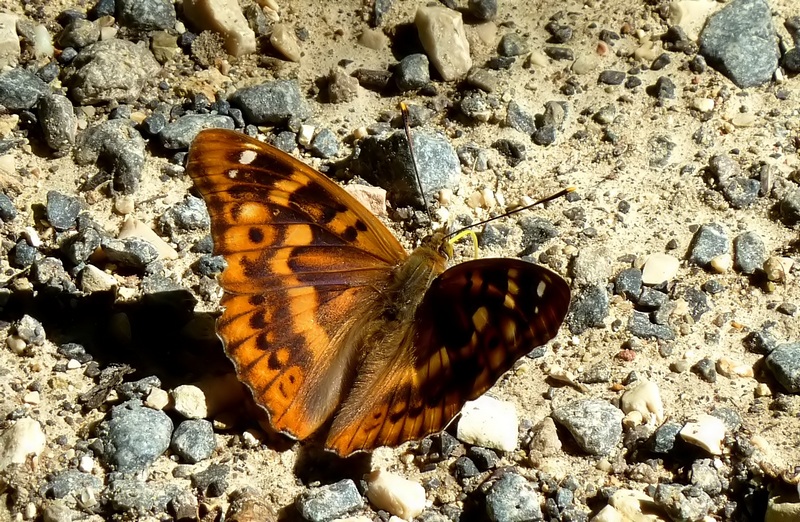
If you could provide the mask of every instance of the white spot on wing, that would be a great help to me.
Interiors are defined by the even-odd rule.
[[[239,162],[244,165],[248,165],[254,161],[257,157],[257,153],[252,150],[245,150],[241,152]]]
[[[540,281],[537,287],[537,294],[540,298],[543,297],[547,285],[544,281]]]
[[[235,179],[238,175],[238,169],[231,169],[227,171],[227,176],[232,179]]]

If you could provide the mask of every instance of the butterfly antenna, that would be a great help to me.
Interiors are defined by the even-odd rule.
[[[576,190],[576,187],[568,187],[556,193],[539,200],[533,203],[504,213],[500,215],[477,222],[457,230],[446,235],[443,239],[446,240],[463,232],[474,227],[478,227],[499,219],[530,209],[534,207],[562,197]]]
[[[435,222],[434,221],[430,208],[425,198],[425,192],[424,192],[416,161],[411,134],[410,123],[410,116],[407,104],[401,101],[400,106],[402,118],[412,164],[418,188],[431,223]]]

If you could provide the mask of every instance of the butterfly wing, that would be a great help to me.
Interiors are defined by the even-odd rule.
[[[444,272],[433,281],[415,314],[414,327],[407,338],[402,341],[394,359],[385,364],[367,361],[365,365],[371,371],[365,371],[333,422],[326,445],[341,455],[385,445],[393,445],[420,438],[444,428],[460,410],[466,401],[475,399],[492,386],[517,360],[556,335],[569,307],[570,287],[560,276],[541,266],[510,258],[506,259],[480,259],[458,264]]]
[[[407,258],[407,253],[381,222],[345,191],[318,172],[280,150],[236,132],[213,128],[200,132],[190,148],[187,170],[208,206],[215,254],[224,256],[228,264],[219,281],[225,293],[221,303],[225,309],[216,326],[241,381],[250,388],[257,403],[265,408],[275,429],[300,439],[306,438],[328,420],[349,386],[357,356],[348,347],[372,303],[376,300],[392,268]]]

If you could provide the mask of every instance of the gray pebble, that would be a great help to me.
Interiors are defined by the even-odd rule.
[[[498,4],[497,0],[469,0],[467,9],[470,15],[480,21],[488,21],[492,20],[497,16]]]
[[[173,427],[173,423],[164,412],[143,407],[139,402],[130,401],[112,408],[111,420],[102,425],[100,437],[104,444],[103,459],[118,471],[125,472],[136,472],[145,470],[155,459],[166,451],[169,446]]]
[[[541,120],[542,125],[547,126],[551,126],[557,129],[563,129],[569,110],[569,106],[567,102],[551,100],[545,103],[545,110]]]
[[[604,319],[608,316],[609,308],[609,299],[604,285],[593,285],[582,290],[578,295],[574,297],[570,308],[570,312],[567,321],[571,332],[575,335],[579,335],[585,331],[592,327],[600,327],[604,326]]]
[[[701,489],[693,486],[682,486],[667,484],[660,484],[656,486],[654,497],[655,504],[665,511],[673,522],[692,522],[704,519],[715,508],[711,497]]]
[[[669,325],[655,324],[650,321],[648,314],[634,310],[627,327],[630,333],[639,338],[653,338],[665,340],[671,340],[675,338],[674,330]]]
[[[241,109],[247,122],[255,125],[285,123],[292,118],[304,120],[311,115],[311,111],[302,93],[296,80],[277,80],[239,89],[229,98],[230,103]]]
[[[422,88],[428,85],[431,81],[429,68],[430,64],[426,55],[418,53],[409,55],[403,58],[399,63],[395,69],[394,74],[395,81],[398,87],[402,92],[414,90]]]
[[[304,519],[311,522],[324,522],[341,517],[363,506],[363,500],[354,482],[349,479],[344,479],[336,483],[308,490],[298,496],[295,503],[298,510]]]
[[[170,498],[169,488],[166,490],[162,487],[156,487],[142,480],[135,478],[127,478],[119,476],[112,476],[108,486],[102,495],[116,512],[129,512],[139,516],[135,518],[143,517],[148,513],[154,511],[164,511]]]
[[[206,255],[201,256],[197,263],[197,272],[201,275],[209,277],[213,277],[219,274],[221,274],[227,265],[227,264],[223,256],[215,256],[206,254]]]
[[[0,73],[0,105],[11,111],[16,111],[34,108],[42,97],[50,93],[50,88],[37,76],[31,71],[19,67],[5,72]]]
[[[170,449],[184,461],[193,464],[209,458],[212,454],[216,447],[216,443],[212,426],[210,422],[204,419],[190,419],[182,422],[178,425],[173,434]]]
[[[554,143],[556,139],[556,128],[551,125],[543,125],[534,132],[532,136],[532,140],[534,144],[541,146],[546,146],[550,145]]]
[[[710,413],[710,415],[723,421],[728,432],[734,432],[738,431],[742,424],[742,418],[740,413],[736,409],[725,406],[719,406],[714,408]]]
[[[171,237],[182,231],[202,230],[210,228],[210,217],[203,199],[188,195],[182,201],[177,203],[165,211],[158,219],[158,224],[162,232],[166,235]]]
[[[718,256],[729,252],[729,240],[727,235],[721,226],[715,223],[710,223],[699,226],[692,239],[687,256],[689,261],[702,267],[707,267],[712,259]]]
[[[71,494],[79,495],[83,489],[90,489],[97,493],[102,489],[103,483],[99,478],[89,473],[85,473],[75,469],[67,469],[56,472],[48,481],[45,486],[45,490],[48,497],[59,499],[63,498]]]
[[[682,424],[668,421],[658,427],[650,440],[650,447],[653,452],[657,454],[667,454],[672,451],[678,439],[679,433],[683,426]]]
[[[154,388],[160,388],[162,383],[160,379],[157,376],[151,375],[135,381],[124,382],[115,388],[119,395],[123,400],[136,399],[143,401]]]
[[[707,357],[700,360],[692,366],[692,370],[705,381],[711,383],[715,383],[717,379],[717,374],[714,362]]]
[[[74,113],[73,105],[67,97],[59,94],[49,94],[42,97],[38,104],[38,110],[39,120],[45,140],[49,147],[57,151],[67,150],[75,143],[77,128],[77,118]]]
[[[789,392],[796,394],[800,393],[800,342],[779,344],[765,359],[766,365],[777,381]]]
[[[506,33],[501,39],[498,48],[498,53],[504,57],[515,57],[529,52],[529,46],[526,40],[521,36],[515,33]]]
[[[67,79],[70,89],[69,93],[73,101],[81,105],[88,105],[111,102],[132,103],[138,98],[146,82],[152,79],[161,68],[147,47],[120,39],[110,39],[91,44],[80,51],[71,64],[76,70]]]
[[[637,300],[642,291],[642,270],[632,267],[623,270],[618,274],[615,280],[615,293],[633,301]]]
[[[762,267],[766,257],[766,249],[763,240],[756,232],[748,231],[739,235],[733,240],[734,256],[734,267],[745,274],[753,274]]]
[[[402,131],[397,131],[386,137],[369,136],[360,142],[350,162],[350,168],[354,174],[360,176],[370,183],[386,189],[388,199],[396,206],[420,206],[423,200],[418,187],[406,137]],[[451,144],[442,134],[423,131],[417,131],[412,136],[416,164],[425,198],[431,199],[443,189],[455,190],[458,185],[461,171],[458,158]]]
[[[514,167],[526,159],[526,148],[524,144],[515,140],[505,139],[499,139],[492,143],[492,147],[505,157],[508,165]]]
[[[669,53],[662,53],[652,62],[650,66],[650,70],[656,71],[664,68],[671,63],[671,59]]]
[[[480,471],[486,471],[495,467],[496,467],[498,461],[498,457],[496,453],[490,449],[477,446],[472,446],[467,450],[467,455]]]
[[[290,153],[294,151],[297,147],[297,137],[295,133],[291,131],[282,131],[272,140],[272,144],[279,149]]]
[[[718,495],[722,490],[722,483],[719,477],[718,473],[711,460],[707,459],[693,461],[689,475],[690,484],[699,488],[711,496]]]
[[[359,83],[358,79],[344,72],[340,67],[335,67],[328,76],[327,90],[328,100],[332,103],[344,103],[352,101],[356,99],[358,95],[358,91]],[[237,122],[237,127],[243,126],[243,122],[240,126]],[[232,118],[235,115],[231,114]]]
[[[57,41],[59,47],[64,48],[70,47],[78,50],[98,41],[100,38],[100,27],[96,22],[90,21],[84,18],[76,18],[67,24],[63,29],[58,36]]]
[[[10,265],[16,268],[27,268],[31,266],[36,259],[38,254],[38,250],[30,245],[24,240],[19,240],[9,253],[8,259]]]
[[[323,128],[315,135],[311,142],[310,147],[311,150],[314,155],[321,158],[328,159],[336,156],[339,151],[339,141],[335,134],[329,129]]]
[[[151,31],[172,29],[175,25],[176,21],[176,12],[173,2],[169,0],[116,0],[116,16],[121,25],[125,26],[141,31]]]
[[[572,49],[564,47],[560,47],[546,46],[543,50],[544,54],[550,58],[554,60],[561,61],[574,61],[575,57]]]
[[[472,459],[466,456],[459,456],[454,464],[454,472],[455,478],[463,483],[464,480],[471,478],[480,474],[480,471]]]
[[[733,209],[740,209],[749,207],[757,200],[761,186],[759,180],[747,178],[742,176],[735,176],[722,184],[721,189],[722,193]]]
[[[459,145],[456,149],[457,155],[463,167],[476,172],[482,172],[488,169],[488,155],[485,149],[478,147],[476,144],[469,144]]]
[[[158,251],[150,243],[143,239],[136,237],[131,237],[123,240],[108,238],[102,238],[101,243],[101,247],[110,262],[139,270],[143,270],[146,266],[154,261],[158,258]]]
[[[592,116],[593,121],[602,125],[607,125],[612,124],[616,116],[617,112],[616,106],[612,104],[609,104],[602,107],[596,112]]]
[[[85,349],[82,345],[75,343],[64,343],[57,348],[57,352],[67,358],[76,360],[82,364],[86,363],[92,360],[93,358],[91,354],[86,353]]]
[[[372,27],[380,27],[383,23],[383,19],[390,9],[393,2],[393,0],[375,0],[373,7],[372,15],[370,21]]]
[[[26,314],[20,319],[14,323],[14,330],[17,336],[27,344],[32,345],[42,345],[46,338],[44,327],[39,321],[31,316]]]
[[[155,112],[144,119],[141,126],[141,131],[148,136],[154,136],[160,133],[165,127],[167,123],[166,117],[161,112]]]
[[[191,476],[191,480],[194,487],[198,489],[207,496],[216,498],[224,495],[228,487],[228,477],[230,473],[230,467],[225,465],[215,464],[211,464],[206,469]]]
[[[624,72],[611,70],[606,70],[601,72],[598,78],[598,82],[602,84],[611,85],[618,85],[622,84],[626,76]]]
[[[79,232],[61,245],[60,249],[69,261],[75,265],[86,262],[93,253],[101,246],[102,236],[95,228],[88,228]]]
[[[701,290],[696,288],[691,287],[686,289],[683,295],[684,300],[687,302],[689,310],[688,309],[689,314],[695,322],[699,321],[703,314],[711,310],[707,294]]]
[[[583,399],[572,401],[561,407],[556,408],[552,414],[553,419],[568,430],[581,448],[591,455],[609,455],[614,452],[622,437],[622,420],[624,416],[622,411],[605,401],[597,399]]]
[[[17,215],[17,211],[13,203],[9,197],[4,193],[0,193],[0,221],[7,223],[13,221]]]
[[[532,135],[536,130],[536,124],[533,116],[526,111],[515,100],[511,100],[508,105],[506,115],[506,125],[528,135]]]
[[[554,43],[565,43],[572,39],[573,35],[573,31],[571,27],[557,23],[555,20],[551,20],[545,25],[545,29],[550,33],[551,37],[550,41]]]
[[[700,52],[710,64],[726,76],[740,88],[754,87],[769,82],[778,66],[779,54],[775,29],[773,25],[771,9],[765,0],[734,0],[714,14],[708,19],[699,38]]]
[[[99,162],[110,167],[114,189],[125,194],[132,194],[137,190],[144,164],[145,143],[138,131],[126,120],[108,120],[87,129],[78,135],[74,156],[76,161],[80,166]]]
[[[53,257],[46,257],[35,260],[31,267],[30,279],[36,284],[44,286],[59,292],[70,293],[76,292],[77,289],[65,269],[61,260]]]
[[[55,229],[61,231],[70,229],[76,226],[77,217],[81,209],[80,203],[78,199],[74,197],[65,195],[53,190],[47,192],[46,215],[46,219]]]
[[[660,100],[669,99],[676,99],[676,86],[670,78],[662,76],[658,78],[652,89],[652,95]]]
[[[234,130],[234,124],[233,119],[228,116],[213,114],[187,114],[168,124],[159,132],[159,137],[162,145],[167,149],[187,149],[200,131],[204,129],[215,128],[220,128]]]
[[[791,190],[782,196],[779,206],[781,216],[786,224],[792,226],[800,223],[800,189],[794,189],[796,190]]]
[[[528,215],[519,219],[518,224],[523,233],[522,241],[523,250],[519,256],[529,255],[538,250],[548,241],[559,235],[558,229],[547,219],[532,215]]]
[[[488,518],[493,522],[523,522],[543,520],[539,497],[531,484],[523,477],[516,473],[510,472],[505,474],[493,484],[486,496],[486,510]]]

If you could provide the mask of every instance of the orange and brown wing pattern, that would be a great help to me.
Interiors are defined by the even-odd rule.
[[[416,313],[413,327],[394,358],[382,365],[375,361],[365,361],[366,370],[334,419],[326,445],[341,455],[385,445],[394,445],[442,430],[461,409],[465,402],[476,398],[488,389],[521,357],[555,337],[569,307],[570,288],[560,276],[543,267],[515,259],[480,259],[459,264],[447,270],[433,281]]]
[[[408,255],[389,231],[368,211],[334,182],[286,153],[239,133],[217,129],[201,131],[191,147],[187,169],[207,204],[216,254],[223,255],[228,265],[219,280],[226,293],[222,301],[225,310],[216,327],[241,380],[251,389],[257,402],[267,410],[274,428],[300,439],[308,437],[331,416],[349,385],[354,358],[348,338],[362,323],[394,266],[403,261]]]

